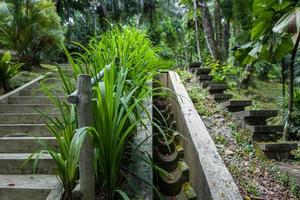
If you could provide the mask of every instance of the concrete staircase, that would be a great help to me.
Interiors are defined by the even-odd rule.
[[[0,102],[0,200],[48,200],[55,199],[61,188],[57,178],[54,174],[55,170],[55,164],[49,155],[42,155],[39,159],[35,173],[33,171],[33,164],[36,158],[31,158],[25,166],[24,163],[32,153],[38,150],[41,147],[40,142],[50,145],[56,145],[56,141],[47,130],[47,119],[37,111],[40,111],[52,117],[59,117],[59,114],[50,99],[45,94],[41,88],[42,83],[46,85],[52,85],[56,88],[62,88],[61,83],[57,75],[53,75],[37,82],[23,89],[16,95],[12,95],[3,103]],[[56,94],[63,95],[62,90],[56,89]],[[59,99],[64,99],[65,97],[59,95]]]

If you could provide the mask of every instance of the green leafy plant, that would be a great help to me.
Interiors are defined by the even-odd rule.
[[[72,143],[80,144],[81,139],[90,133],[95,149],[95,155],[94,160],[97,179],[98,190],[103,191],[103,198],[110,200],[118,198],[119,195],[124,199],[130,199],[123,188],[127,173],[135,174],[127,168],[126,162],[131,159],[131,151],[138,151],[138,147],[132,146],[131,141],[136,134],[136,129],[138,124],[144,127],[142,113],[146,112],[146,117],[150,117],[145,108],[144,102],[150,95],[156,92],[150,88],[149,82],[158,73],[160,68],[168,67],[157,55],[158,48],[152,47],[150,40],[147,37],[145,32],[138,31],[132,27],[114,29],[104,34],[98,39],[92,38],[90,44],[86,47],[80,44],[76,44],[83,51],[70,53],[65,49],[66,56],[68,57],[73,73],[73,78],[67,75],[62,67],[57,68],[63,83],[65,93],[70,95],[75,89],[74,84],[78,74],[88,74],[95,77],[105,66],[111,66],[104,69],[104,76],[102,80],[98,79],[93,87],[93,107],[94,125],[91,127],[84,127],[80,129],[76,129],[76,110],[66,111],[63,109],[64,105],[56,101],[55,103],[62,113],[62,118],[53,120],[49,118],[49,128],[58,141],[59,149],[45,148],[40,153],[48,152],[55,161],[58,169],[58,175],[65,189],[67,198],[72,198],[71,192],[75,185],[78,178],[76,174],[78,161],[77,153],[69,151],[80,151],[80,148],[74,149]],[[141,162],[146,162],[152,165],[154,163],[148,158],[140,158]],[[143,180],[151,186],[153,185],[146,180]],[[54,96],[50,97],[55,100]]]
[[[233,81],[231,81],[233,76],[238,74],[238,68],[234,67],[230,64],[223,64],[219,61],[212,58],[208,56],[204,61],[204,66],[211,69],[211,71],[210,75],[214,76],[213,77],[213,81],[217,83],[227,83],[231,86],[235,86],[235,82]]]
[[[56,12],[55,4],[49,0],[9,0],[0,2],[0,43],[4,48],[15,50],[19,61],[25,63],[26,69],[30,70],[33,64],[38,64],[42,58],[49,58],[49,56],[54,56],[60,50],[60,46],[64,39],[62,28],[60,24],[60,19]]]
[[[11,60],[11,55],[9,51],[8,51],[4,53],[0,62],[0,90],[3,89],[5,93],[10,91],[9,82],[10,79],[17,74],[18,74],[20,67],[24,66],[22,65],[24,64],[17,63],[13,63]]]

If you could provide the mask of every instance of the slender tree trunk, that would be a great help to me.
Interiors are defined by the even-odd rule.
[[[217,48],[215,39],[214,38],[214,30],[212,24],[212,18],[209,10],[205,0],[199,0],[201,13],[202,15],[202,20],[203,30],[208,48],[210,53],[214,59],[220,59],[219,52]]]
[[[195,31],[196,41],[197,49],[198,61],[201,63],[202,62],[201,55],[200,43],[199,34],[199,28],[198,23],[197,8],[198,10],[197,5],[197,0],[192,1],[194,2],[194,13],[195,27]]]
[[[246,65],[245,72],[243,73],[245,73],[243,78],[240,82],[240,86],[243,88],[247,88],[249,86],[252,74],[254,70],[253,64],[250,64]]]
[[[214,4],[215,6],[214,10],[215,28],[216,35],[215,39],[217,47],[219,50],[219,55],[221,60],[223,60],[223,55],[222,55],[224,51],[223,50],[223,43],[222,30],[221,15],[221,11],[220,0],[214,0]]]
[[[289,129],[292,117],[293,108],[294,98],[294,65],[297,52],[299,46],[300,38],[300,33],[298,33],[297,39],[294,47],[292,52],[291,61],[289,66],[288,75],[289,80],[288,93],[288,108],[287,119],[285,125],[283,134],[283,138],[284,140],[288,140],[289,138]]]
[[[229,47],[230,31],[230,21],[228,20],[226,20],[224,24],[224,53],[225,51],[224,56],[224,60],[227,60],[229,56]]]
[[[285,60],[283,57],[281,64],[281,77],[282,81],[281,79],[282,83],[282,96],[284,99],[285,95],[285,74],[284,76],[285,68]]]

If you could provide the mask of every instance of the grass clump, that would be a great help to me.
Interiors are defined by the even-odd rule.
[[[77,130],[77,124],[71,124],[65,123],[59,119],[55,121],[50,120],[50,124],[56,124],[62,127],[52,131],[58,142],[59,147],[53,152],[46,150],[55,159],[59,157],[56,162],[58,169],[58,176],[63,183],[64,189],[71,191],[75,186],[78,179],[78,158],[70,160],[73,156],[70,151],[80,152],[80,146],[76,149],[72,149],[75,143],[80,143],[82,137],[90,136],[93,142],[95,155],[94,160],[97,185],[97,189],[102,199],[113,200],[121,198],[126,199],[130,199],[130,194],[127,194],[125,189],[126,177],[129,173],[135,174],[128,170],[128,165],[131,161],[131,152],[138,149],[139,143],[136,147],[132,145],[132,139],[137,133],[136,129],[138,125],[144,126],[141,113],[146,112],[146,117],[150,117],[144,105],[148,98],[156,93],[148,83],[162,70],[169,67],[170,63],[160,59],[158,55],[159,49],[152,46],[145,32],[129,27],[122,28],[118,27],[111,30],[97,38],[92,38],[90,42],[86,47],[78,44],[82,51],[69,53],[66,49],[65,51],[72,68],[73,77],[68,76],[62,68],[58,68],[64,87],[64,93],[69,94],[75,90],[75,85],[76,79],[79,74],[88,74],[93,77],[102,70],[104,70],[104,76],[102,80],[98,79],[93,87],[93,116],[94,122],[92,127],[85,127]],[[76,113],[76,107],[70,112],[66,112],[61,109],[63,120],[68,119],[72,116],[72,122],[77,122]],[[76,166],[72,172],[67,171],[69,166],[63,163],[67,163],[71,161],[72,166]],[[153,163],[147,156],[144,158],[140,158],[140,162]],[[64,177],[65,173],[73,175],[69,180]],[[72,195],[68,194],[66,199],[73,199]],[[61,131],[67,129],[67,135]],[[57,106],[62,109],[62,104]],[[65,155],[60,157],[56,155]]]

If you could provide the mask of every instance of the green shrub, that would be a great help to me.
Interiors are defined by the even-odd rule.
[[[211,71],[210,75],[214,76],[213,77],[213,81],[216,83],[226,83],[230,86],[236,86],[236,84],[234,80],[233,79],[234,75],[237,75],[238,71],[238,68],[233,66],[230,64],[224,64],[220,63],[220,61],[214,59],[208,56],[204,61],[204,66],[211,69]]]
[[[93,86],[93,109],[94,123],[93,127],[86,127],[82,129],[76,129],[73,123],[77,121],[76,116],[74,112],[64,112],[61,108],[63,115],[63,121],[50,121],[50,123],[62,127],[51,131],[58,140],[63,142],[58,142],[59,148],[55,149],[46,149],[55,160],[58,167],[58,176],[62,182],[66,191],[71,191],[74,187],[76,183],[76,172],[78,168],[73,168],[78,161],[77,157],[70,161],[71,150],[80,151],[80,149],[72,149],[73,143],[80,141],[88,132],[92,136],[95,149],[95,155],[94,159],[97,181],[104,193],[104,199],[112,200],[117,198],[117,194],[127,199],[127,196],[123,190],[122,180],[126,180],[127,173],[136,173],[130,171],[124,161],[130,159],[133,148],[138,148],[131,145],[130,139],[135,136],[138,123],[143,125],[141,113],[145,111],[147,116],[150,116],[145,109],[144,103],[150,95],[157,93],[151,89],[149,83],[158,72],[159,74],[160,69],[168,67],[157,55],[157,49],[153,47],[145,32],[140,31],[134,28],[126,27],[127,28],[114,29],[104,34],[99,39],[93,38],[87,47],[77,44],[82,49],[83,53],[76,52],[70,53],[65,49],[65,51],[73,70],[74,80],[80,74],[87,74],[94,76],[107,66],[111,66],[105,69],[104,77]],[[74,83],[71,77],[64,74],[63,70],[59,67],[59,72],[64,85],[65,94],[69,94],[75,90]],[[148,158],[140,158],[142,162],[152,163]],[[61,132],[57,130],[65,130],[68,132]],[[70,170],[67,168],[71,166]]]
[[[11,60],[11,55],[9,51],[7,51],[2,57],[1,61],[0,62],[0,92],[2,88],[3,91],[4,89],[4,93],[9,92],[10,90],[9,84],[9,80],[18,73],[20,68],[23,64],[21,64],[13,63]]]
[[[25,64],[27,70],[31,70],[31,65],[38,64],[42,58],[54,57],[56,53],[60,50],[60,46],[64,39],[62,28],[60,24],[60,19],[56,12],[55,4],[49,0],[8,0],[0,2],[0,44],[4,47],[16,51],[18,60]]]

